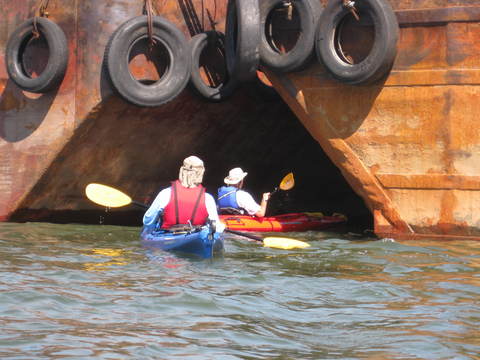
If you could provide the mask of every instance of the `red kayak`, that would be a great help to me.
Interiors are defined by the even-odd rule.
[[[321,213],[292,213],[262,218],[246,215],[220,215],[220,219],[226,225],[227,229],[244,231],[265,232],[298,232],[310,230],[319,230],[329,228],[346,222],[346,216],[339,214],[334,214],[331,216],[325,216]]]

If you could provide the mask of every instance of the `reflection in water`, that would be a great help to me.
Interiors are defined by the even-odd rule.
[[[46,224],[0,224],[0,354],[2,358],[114,358],[245,359],[249,358],[356,359],[466,359],[479,358],[480,314],[478,301],[480,294],[480,251],[478,243],[421,241],[401,242],[366,239],[348,240],[340,234],[317,232],[289,234],[312,245],[309,249],[288,251],[268,248],[238,238],[227,239],[224,257],[203,260],[141,247],[138,237],[139,228]]]
[[[99,249],[95,248],[91,250],[91,254],[86,254],[99,260],[98,262],[90,262],[84,263],[84,266],[87,271],[99,271],[106,270],[107,267],[115,265],[120,266],[127,264],[126,257],[122,255],[126,252],[121,249],[111,249],[105,248]],[[108,261],[101,261],[107,257]]]

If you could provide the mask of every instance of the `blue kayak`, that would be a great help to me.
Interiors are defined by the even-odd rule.
[[[187,229],[172,231],[160,229],[161,230],[148,231],[144,228],[141,235],[142,244],[149,247],[153,247],[168,251],[175,251],[193,254],[197,255],[203,258],[211,258],[214,253],[220,252],[224,249],[223,233],[214,231],[207,225],[199,228]]]

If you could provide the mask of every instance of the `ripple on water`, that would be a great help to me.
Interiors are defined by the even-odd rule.
[[[309,249],[288,251],[261,247],[258,243],[227,237],[225,254],[209,261],[142,248],[138,240],[138,228],[100,226],[33,224],[0,224],[0,356],[4,358],[111,358],[120,359],[145,358],[214,359],[280,358],[325,359],[392,358],[473,358],[480,353],[479,338],[480,251],[476,242],[404,242],[342,238],[340,234],[316,232],[286,234],[312,244]]]

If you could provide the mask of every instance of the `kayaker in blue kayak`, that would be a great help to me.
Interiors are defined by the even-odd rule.
[[[243,171],[241,168],[237,167],[230,170],[228,176],[224,178],[224,181],[227,186],[223,186],[218,189],[218,206],[220,214],[244,214],[246,213],[253,216],[264,217],[266,212],[268,201],[270,197],[270,192],[263,193],[261,202],[259,205],[249,193],[242,189],[244,181],[244,179],[248,173]]]
[[[169,229],[176,225],[182,225],[197,226],[206,224],[208,220],[215,221],[217,226],[222,226],[219,220],[215,200],[212,195],[205,192],[205,188],[201,185],[205,169],[203,161],[195,156],[189,156],[184,161],[180,169],[178,180],[172,182],[170,187],[161,190],[143,217],[144,231],[151,231],[158,227],[165,229]]]

